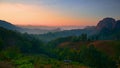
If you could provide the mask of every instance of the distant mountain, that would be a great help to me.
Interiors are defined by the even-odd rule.
[[[35,28],[25,28],[24,26],[23,31],[20,32],[24,33],[27,32],[29,34],[43,34],[51,32],[53,32],[51,33],[61,31],[61,29],[59,28],[51,29],[47,29]]]
[[[61,30],[61,28],[51,29],[34,28],[29,28],[29,27],[27,28],[23,27],[19,27],[12,24],[8,22],[0,20],[0,27],[3,27],[11,30],[15,30],[19,31],[23,33],[27,32],[28,34],[32,34],[36,37],[42,40],[48,41],[61,37],[76,36],[78,36],[82,34],[87,34],[89,36],[94,35],[92,36],[97,35],[99,35],[104,37],[105,39],[107,36],[107,39],[112,39],[115,37],[119,36],[120,32],[119,30],[120,28],[120,20],[117,20],[117,21],[113,18],[108,17],[106,18],[102,19],[104,20],[99,21],[97,25],[95,26],[87,26],[86,28],[82,29],[65,30]],[[39,35],[36,35],[37,34]],[[109,35],[109,38],[108,37]]]
[[[113,28],[114,23],[116,22],[115,19],[111,18],[105,18],[99,22],[96,27],[97,27],[98,30],[104,30],[102,29],[112,30]]]
[[[99,31],[98,35],[101,40],[120,40],[120,20],[116,20],[113,18],[105,18],[99,22],[96,27],[96,30]]]
[[[63,37],[74,36],[78,36],[82,34],[87,34],[88,36],[93,35],[97,33],[96,29],[94,29],[90,27],[90,29],[87,28],[83,29],[79,29],[67,30],[56,32],[52,32],[54,33],[50,32],[45,34],[33,35],[36,37],[40,39],[41,40],[45,41],[49,41],[53,40],[57,38]]]
[[[6,21],[0,20],[0,27],[1,27],[11,30],[16,30],[21,31],[23,29],[10,23]]]
[[[0,27],[1,27],[11,30],[15,30],[20,32],[25,33],[25,32],[29,34],[42,34],[50,32],[54,32],[61,31],[61,29],[60,28],[52,29],[50,30],[46,29],[32,28],[27,28],[14,25],[6,21],[0,20]]]
[[[116,21],[115,19],[111,18],[107,17],[109,18],[105,18],[98,23],[96,27],[97,30],[103,33],[109,33],[114,31],[118,31],[120,28],[120,20]]]
[[[88,26],[83,29],[79,29],[67,30],[56,32],[52,33],[48,33],[44,34],[36,35],[36,37],[42,40],[48,41],[53,40],[57,38],[63,37],[74,36],[78,36],[82,34],[87,34],[87,35],[92,37],[93,36],[99,36],[101,40],[102,39],[112,39],[119,38],[120,36],[120,30],[119,32],[120,26],[120,20],[117,20],[117,21],[113,18],[108,17],[106,18],[102,19],[104,20],[99,21],[97,25],[95,26]]]

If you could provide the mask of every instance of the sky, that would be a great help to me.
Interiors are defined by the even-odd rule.
[[[98,21],[106,17],[112,17],[116,19],[120,19],[120,0],[0,0],[0,19],[3,20],[10,22],[13,24],[18,25],[36,25],[53,26],[90,26],[95,25],[99,22]]]

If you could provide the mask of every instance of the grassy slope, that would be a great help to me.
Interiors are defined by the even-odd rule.
[[[100,50],[101,51],[106,53],[107,54],[111,56],[116,56],[116,55],[120,56],[120,41],[113,41],[108,40],[104,41],[97,41],[93,42],[94,46]]]
[[[10,61],[0,61],[0,68],[87,68],[89,67],[80,64],[76,62],[74,62],[67,64],[62,61],[59,61],[55,59],[47,57],[48,56],[42,55],[28,55],[30,56],[26,55],[28,56],[24,56],[18,59],[13,59],[13,60],[9,62]]]
[[[88,45],[93,44],[96,48],[102,52],[103,52],[113,57],[118,56],[120,56],[120,41],[119,41],[105,40],[104,41],[100,41],[88,42],[65,42],[58,45],[58,47],[68,47],[68,48],[80,50],[80,47],[84,45]]]

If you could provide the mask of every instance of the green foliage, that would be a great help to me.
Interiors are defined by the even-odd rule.
[[[21,54],[19,49],[15,47],[10,47],[6,49],[1,51],[0,56],[2,57],[0,59],[3,60],[7,60],[14,59],[18,58],[22,56],[22,54]]]
[[[7,49],[5,48],[14,46],[20,49],[22,51],[20,52],[27,53],[37,53],[42,51],[44,49],[42,49],[44,45],[43,42],[35,38],[30,35],[26,34],[28,33],[22,34],[18,32],[13,31],[5,29],[0,27],[0,44],[2,45],[0,45],[2,48],[3,49]]]
[[[12,63],[18,68],[34,68],[33,62],[31,61],[33,61],[32,57],[26,56],[22,56],[22,57],[12,60]]]
[[[87,34],[81,34],[81,39],[82,41],[86,41],[87,39]]]
[[[81,47],[79,50],[72,48],[65,46],[67,47],[61,48],[57,46],[60,44],[66,42],[70,42],[74,43],[79,42],[88,42],[88,36],[86,34],[82,34],[79,36],[73,36],[58,38],[49,42],[46,44],[30,35],[26,33],[25,34],[21,34],[21,33],[9,30],[3,29],[5,28],[0,28],[0,61],[8,61],[12,64],[17,68],[45,68],[47,66],[54,68],[60,68],[66,66],[64,61],[62,60],[71,60],[71,63],[67,63],[69,64],[77,66],[81,66],[82,63],[82,66],[87,65],[85,66],[96,68],[116,68],[116,63],[117,62],[113,61],[113,58],[109,57],[108,55],[103,52],[99,50],[92,45],[88,46],[89,45],[80,45]],[[120,49],[118,41],[114,43],[112,42],[108,44],[114,45],[113,50],[115,50],[115,56],[117,56],[117,59],[114,59],[115,60],[117,60],[120,55],[119,52]]]
[[[84,64],[94,68],[94,67],[97,68],[117,68],[115,61],[114,61],[104,54],[103,54],[97,50],[96,49],[93,45],[89,45],[91,46],[87,47],[81,51],[80,56],[80,60],[81,58],[82,63],[84,63]]]
[[[30,64],[24,64],[19,66],[18,68],[34,68],[33,64],[29,63]]]

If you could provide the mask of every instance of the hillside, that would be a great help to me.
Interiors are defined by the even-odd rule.
[[[7,67],[12,68],[40,68],[42,67],[47,68],[51,68],[55,67],[55,68],[57,67],[64,68],[68,67],[68,66],[69,65],[62,61],[64,60],[59,60],[55,58],[50,58],[54,56],[49,56],[53,54],[51,53],[48,54],[49,50],[48,46],[45,46],[44,43],[37,39],[27,34],[22,34],[18,32],[10,30],[8,30],[4,28],[0,27],[0,68],[9,68]],[[82,68],[80,67],[88,68],[88,66],[83,65],[78,63],[78,62],[75,61],[75,62],[70,63],[69,66],[70,67],[75,68]]]
[[[117,41],[107,40],[105,41],[96,41],[92,43],[97,49],[113,57],[117,57],[117,59],[120,55],[119,51],[120,53],[120,41]]]
[[[83,29],[79,29],[67,30],[56,32],[51,33],[53,32],[51,32],[43,34],[33,35],[43,41],[48,42],[57,38],[63,37],[74,36],[80,36],[82,34],[86,34],[90,37],[94,36],[98,36],[99,38],[99,40],[111,40],[120,39],[120,30],[119,32],[120,25],[120,21],[118,20],[114,20],[116,19],[112,18],[106,17],[108,18],[102,18],[104,19],[100,20],[96,26],[88,26]]]
[[[2,27],[10,30],[14,30],[18,31],[22,33],[35,34],[42,34],[50,32],[57,32],[62,30],[59,28],[48,29],[42,28],[44,26],[42,26],[38,28],[34,27],[35,28],[31,27],[26,27],[28,26],[24,27],[26,26],[22,27],[24,26],[18,26],[6,21],[2,20],[0,20],[0,27]]]
[[[62,59],[70,59],[70,60],[79,62],[91,67],[94,66],[92,67],[101,68],[118,68],[115,66],[116,67],[108,66],[105,67],[104,64],[106,65],[110,64],[109,65],[119,64],[120,58],[119,60],[120,52],[119,54],[120,50],[120,44],[118,39],[118,41],[112,40],[109,41],[105,40],[89,40],[89,38],[86,38],[85,35],[83,35],[79,37],[75,36],[69,37],[59,38],[55,40],[50,41],[47,46],[49,47],[48,50],[49,48],[49,53],[52,53],[52,56],[61,60]],[[102,66],[103,64],[103,67]]]
[[[103,20],[99,21],[96,27],[96,29],[100,31],[101,32],[105,33],[109,33],[111,31],[118,31],[120,27],[120,20],[116,20],[113,18],[108,18],[110,17],[106,18],[103,18]]]
[[[49,30],[43,29],[34,28],[36,27],[32,28],[31,27],[29,28],[21,28],[14,25],[5,21],[0,20],[0,26],[11,30],[16,30],[23,33],[28,32],[26,33],[33,34],[34,37],[38,38],[43,41],[48,42],[57,38],[63,37],[74,36],[78,36],[82,34],[87,34],[89,36],[95,36],[95,35],[99,37],[99,40],[111,40],[120,39],[120,30],[119,32],[120,25],[120,21],[118,20],[113,19],[115,18],[111,18],[107,17],[109,18],[104,18],[101,20],[100,20],[96,26],[89,26],[83,29],[77,29],[69,30],[65,30],[61,31],[58,27],[58,29]]]
[[[23,29],[10,23],[6,21],[0,20],[0,27],[1,27],[11,30],[16,30],[21,31]]]
[[[85,29],[81,29],[67,30],[56,32],[52,32],[54,33],[50,32],[45,34],[33,35],[36,37],[40,39],[41,40],[45,41],[46,42],[47,41],[48,42],[57,38],[64,37],[74,36],[78,36],[82,34],[88,34],[89,36],[92,35],[96,34],[98,32],[94,29],[91,29],[87,28]]]
[[[115,18],[111,18],[107,17],[109,18],[103,18],[103,20],[99,21],[96,27],[97,31],[99,31],[98,35],[100,40],[120,40],[120,30],[119,32],[120,26],[120,21],[118,20],[113,19]]]
[[[57,45],[58,48],[68,48],[79,51],[79,49],[80,51],[83,46],[87,46],[88,47],[90,45],[94,45],[96,49],[114,58],[114,59],[118,59],[120,55],[119,51],[120,53],[120,41],[104,40],[106,41],[102,40],[104,41],[100,40],[102,41],[93,41],[89,42],[91,41],[82,42],[84,41],[74,42],[66,41],[68,42],[63,42]]]
[[[65,68],[69,66],[75,68],[79,68],[83,67],[88,68],[88,67],[97,68],[118,68],[118,65],[120,65],[120,58],[119,60],[120,55],[120,51],[119,32],[117,31],[113,32],[106,34],[108,35],[102,34],[105,33],[101,30],[95,28],[97,27],[88,27],[84,29],[69,30],[52,33],[44,34],[42,34],[43,36],[44,37],[40,36],[30,35],[26,33],[20,33],[20,32],[5,28],[1,27],[0,28],[0,67],[9,65],[11,68],[15,67],[16,68],[42,68],[40,67],[47,68],[52,68],[54,67]],[[44,39],[39,40],[38,37],[42,38]],[[47,40],[47,43],[41,41],[44,41]],[[108,27],[108,28],[110,27],[106,26],[104,27]],[[99,33],[95,33],[99,31]],[[106,23],[105,20],[104,23]],[[117,29],[119,27],[118,25]],[[117,38],[117,39],[114,38],[118,37]],[[105,40],[108,39],[110,40]]]
[[[10,47],[10,48],[13,47],[18,48],[23,52],[35,52],[38,50],[35,48],[39,48],[42,44],[43,43],[39,40],[38,40],[31,36],[27,34],[21,34],[21,33],[10,30],[8,30],[4,28],[0,27],[0,44],[2,45],[0,45],[2,49],[6,49]],[[36,41],[36,45],[35,43]]]

